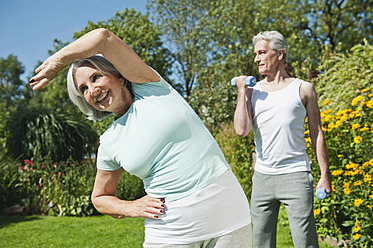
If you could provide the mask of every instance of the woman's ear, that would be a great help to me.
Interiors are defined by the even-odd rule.
[[[124,77],[120,76],[119,79],[120,84],[123,86],[125,82],[125,81]]]

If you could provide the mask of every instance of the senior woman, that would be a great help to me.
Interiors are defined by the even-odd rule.
[[[97,158],[97,172],[92,197],[92,202],[98,211],[116,218],[135,217],[145,217],[145,239],[143,247],[223,247],[238,248],[251,247],[250,212],[248,202],[242,189],[218,145],[191,107],[186,102],[158,73],[145,64],[129,46],[107,29],[97,29],[88,33],[62,49],[50,57],[36,69],[36,75],[29,81],[35,91],[50,82],[62,68],[72,63],[68,75],[68,91],[71,99],[89,119],[99,120],[114,112],[115,118],[101,138]],[[116,196],[116,187],[123,169],[139,177],[143,180],[147,195],[134,201],[126,201]]]

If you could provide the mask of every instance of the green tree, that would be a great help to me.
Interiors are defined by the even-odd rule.
[[[25,68],[21,63],[16,56],[10,55],[5,59],[0,57],[0,111],[2,112],[7,111],[13,109],[17,106],[17,100],[21,97],[22,87],[25,83],[19,77],[25,72]]]
[[[170,59],[170,53],[167,49],[163,47],[163,43],[161,39],[161,34],[158,26],[149,21],[149,14],[142,15],[141,12],[126,8],[121,12],[117,11],[114,17],[105,22],[103,20],[96,23],[88,22],[87,26],[82,31],[74,33],[74,39],[77,39],[83,35],[97,28],[106,28],[111,31],[130,46],[144,61],[146,63],[154,69],[163,77],[167,79],[171,72],[169,63]]]
[[[325,44],[330,45],[332,52],[338,48],[338,43],[341,43],[340,49],[343,51],[348,50],[354,45],[362,42],[363,38],[367,38],[370,43],[373,37],[373,0],[367,0],[355,1],[353,0],[319,0],[315,1],[311,1],[312,5],[307,14],[309,20],[299,23],[299,29],[307,31],[307,34],[313,41],[319,49],[322,53],[322,49]]]
[[[78,111],[69,100],[67,91],[66,82],[68,67],[66,67],[57,74],[57,75],[47,87],[44,87],[33,94],[27,105],[28,107],[53,109],[57,111],[67,112],[76,114],[80,113]],[[53,49],[48,50],[49,55],[53,54],[68,44],[68,42],[63,42],[57,39],[55,39],[53,43]],[[40,60],[38,64],[42,63]]]
[[[19,78],[25,71],[24,67],[15,55],[10,55],[6,58],[0,58],[0,150],[3,151],[6,134],[5,128],[5,124],[10,115],[17,107],[19,103],[22,98],[22,90],[25,83]]]
[[[163,37],[167,40],[167,47],[172,51],[173,65],[173,74],[177,82],[175,86],[179,92],[187,98],[189,97],[193,89],[197,84],[199,72],[211,62],[212,56],[211,52],[214,42],[211,38],[210,21],[210,17],[207,12],[215,2],[192,0],[181,1],[173,0],[150,0],[149,8],[151,9],[155,20],[161,27]]]

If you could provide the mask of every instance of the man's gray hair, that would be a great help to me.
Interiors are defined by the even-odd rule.
[[[268,41],[271,49],[275,51],[282,50],[284,51],[284,57],[283,61],[285,65],[288,54],[288,48],[287,43],[285,39],[281,33],[277,31],[264,31],[266,32],[261,32],[255,36],[253,38],[253,42],[254,46],[258,41],[263,39],[264,40]]]
[[[92,107],[85,99],[82,93],[77,89],[75,75],[76,70],[80,67],[86,65],[90,65],[99,71],[104,75],[112,74],[117,77],[121,78],[122,76],[116,68],[107,60],[103,56],[99,55],[95,55],[88,58],[83,59],[75,61],[70,67],[67,76],[67,88],[68,94],[72,102],[86,115],[88,119],[96,121],[97,120],[101,120],[107,117],[113,113],[110,112],[100,111]],[[131,83],[125,79],[127,87],[132,94]]]

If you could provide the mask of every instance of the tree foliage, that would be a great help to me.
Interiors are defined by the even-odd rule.
[[[106,28],[111,31],[130,46],[142,59],[146,63],[158,72],[163,77],[167,79],[170,73],[169,63],[170,57],[169,51],[163,47],[163,43],[161,39],[159,27],[150,22],[148,14],[142,15],[141,12],[126,8],[121,12],[116,12],[113,18],[112,18],[107,21],[100,21],[96,23],[90,22],[87,25],[82,31],[74,33],[74,39],[77,39],[88,32],[97,28]]]
[[[22,87],[25,83],[19,78],[25,71],[24,67],[15,55],[10,55],[6,58],[0,58],[0,112],[7,111],[16,108],[17,102],[21,96],[22,91]]]
[[[161,27],[162,34],[167,42],[167,46],[172,52],[174,76],[177,82],[176,84],[178,91],[187,98],[190,96],[193,88],[197,83],[197,78],[201,69],[211,62],[211,47],[214,45],[211,39],[210,20],[208,13],[210,6],[213,2],[208,1],[188,0],[184,1],[166,0],[150,0],[150,5],[156,21]]]
[[[311,9],[308,9],[306,13],[308,18],[307,22],[300,23],[299,28],[307,31],[308,37],[317,45],[320,53],[324,44],[329,45],[332,51],[336,50],[338,46],[338,43],[341,43],[340,49],[343,51],[348,50],[354,45],[362,42],[363,38],[367,38],[370,42],[373,38],[373,0],[362,0],[358,1],[348,0],[317,0],[315,1],[309,1]]]

